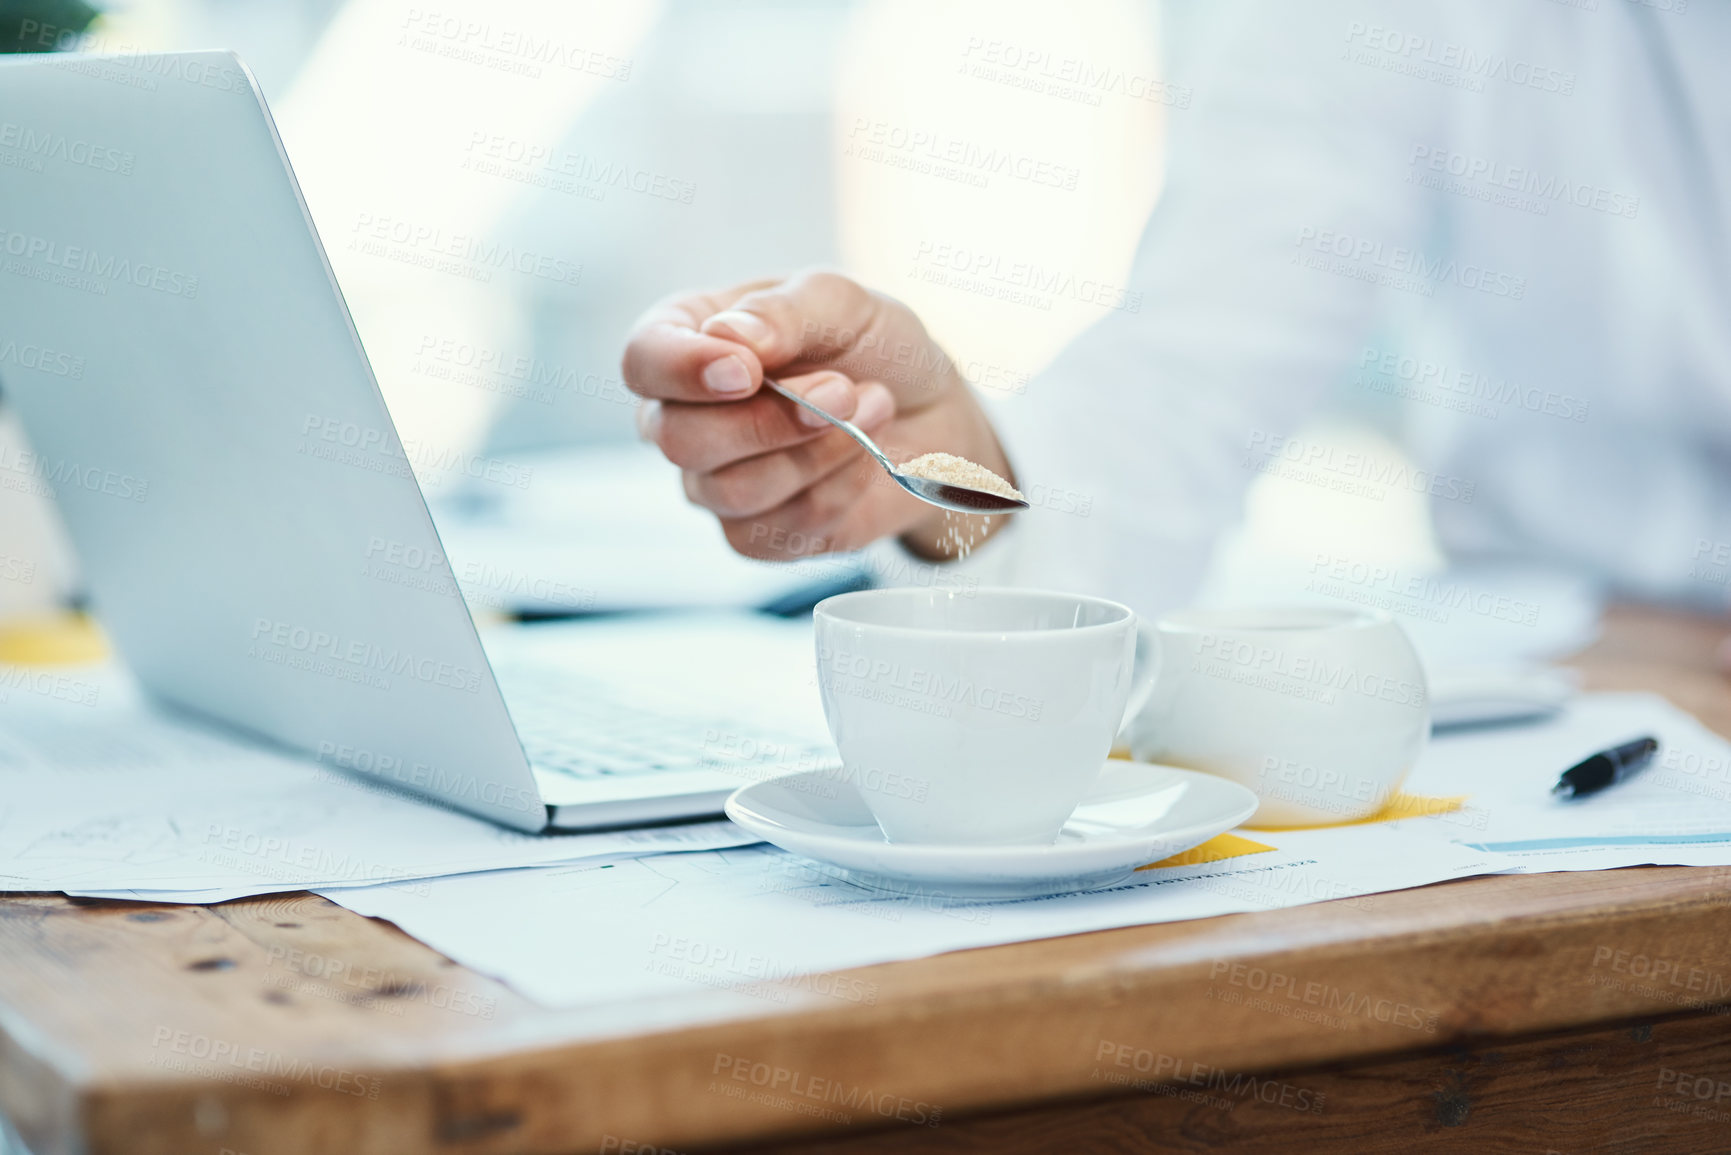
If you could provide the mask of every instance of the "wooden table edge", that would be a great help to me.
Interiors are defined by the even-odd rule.
[[[944,1118],[1111,1093],[1099,1074],[1142,1048],[1245,1073],[1351,1061],[1494,1037],[1521,1036],[1714,1006],[1686,985],[1692,970],[1723,979],[1722,943],[1731,883],[1724,871],[1654,867],[1617,871],[1470,879],[1357,900],[1040,940],[1046,952],[1083,960],[1055,967],[1014,945],[948,954],[953,981],[866,1007],[796,1004],[787,1010],[705,1025],[415,1064],[354,1065],[383,1086],[397,1110],[429,1119],[428,1136],[469,1136],[405,1148],[399,1136],[378,1150],[598,1150],[609,1135],[678,1149],[856,1130],[918,1118]],[[141,1078],[138,1068],[68,1077],[61,1063],[37,1056],[31,1087],[51,1091],[58,1136],[86,1140],[91,1151],[130,1150],[139,1134],[159,1134],[176,1153],[198,1140],[196,1120],[216,1110],[244,1132],[246,1119],[280,1121],[283,1105],[243,1086],[198,1079]],[[1459,899],[1466,909],[1487,883],[1522,887],[1528,909],[1516,915],[1469,916],[1451,925],[1415,927],[1397,904]],[[1388,925],[1290,940],[1268,916],[1320,916],[1334,906],[1346,924],[1382,918]],[[1619,959],[1652,959],[1652,943],[1663,941],[1673,983],[1640,982]],[[33,1055],[10,1013],[0,1018],[7,1056]],[[847,1123],[794,1112],[817,1083],[816,1105],[850,1117]],[[360,1117],[378,1102],[358,1099],[340,1113],[328,1094],[308,1109]],[[842,973],[892,979],[911,964],[894,963]],[[968,983],[965,974],[1001,964],[1007,973]],[[13,1077],[7,1077],[5,1109],[16,1112]],[[308,894],[284,902],[324,904]],[[238,1136],[229,1149],[253,1152]]]

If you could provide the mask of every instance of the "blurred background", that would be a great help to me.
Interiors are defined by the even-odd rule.
[[[448,0],[424,7],[395,0],[119,0],[99,6],[7,0],[10,48],[120,52],[229,46],[249,64],[270,101],[296,172],[404,440],[541,462],[533,493],[504,530],[565,527],[600,493],[623,520],[591,527],[625,552],[689,536],[722,568],[719,531],[681,499],[676,473],[634,439],[634,402],[618,377],[623,334],[648,303],[679,288],[721,285],[817,264],[834,265],[912,305],[985,393],[1018,392],[1099,310],[1062,294],[1037,306],[933,285],[914,276],[920,245],[948,244],[1122,284],[1146,217],[1160,195],[1165,117],[1186,100],[1182,13],[1145,0],[1060,5],[1032,0],[616,0]],[[1321,551],[1428,572],[1442,566],[1422,496],[1396,491],[1376,503],[1265,475],[1251,490],[1244,527],[1221,547],[1212,586],[1227,591],[1274,560],[1303,561]],[[31,581],[0,581],[0,612],[50,603],[77,585],[44,498],[0,491],[0,536],[35,563]],[[1417,407],[1343,383],[1337,404],[1305,437],[1398,458]],[[944,147],[1011,150],[1040,162],[1050,181],[960,172],[929,162]],[[1121,91],[1051,84],[1024,63],[1034,52],[1126,74]],[[488,501],[429,468],[421,478],[436,502]],[[512,564],[551,575],[566,562],[545,556]],[[738,576],[727,597],[757,597],[757,576]],[[455,555],[464,533],[439,520]],[[22,436],[8,418],[0,439]]]

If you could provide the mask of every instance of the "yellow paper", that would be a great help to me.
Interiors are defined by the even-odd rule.
[[[1274,850],[1274,847],[1229,833],[1216,836],[1197,846],[1157,862],[1136,868],[1142,870],[1158,868],[1194,865]]]
[[[1326,823],[1316,826],[1267,826],[1247,823],[1246,828],[1271,831],[1282,831],[1330,828],[1398,820],[1408,818],[1439,815],[1459,810],[1466,802],[1469,796],[1426,796],[1397,791],[1383,808],[1368,816],[1336,823]]]
[[[107,655],[107,645],[100,628],[84,614],[68,613],[63,615],[17,618],[0,621],[0,663],[31,666],[71,665],[98,661]]]
[[[1371,815],[1358,819],[1316,827],[1282,826],[1248,826],[1244,829],[1285,831],[1357,825],[1447,813],[1460,809],[1469,796],[1439,797],[1397,792],[1382,809]],[[1195,847],[1157,862],[1137,868],[1139,870],[1194,865],[1269,851],[1277,848],[1234,834],[1228,833],[1219,835]]]

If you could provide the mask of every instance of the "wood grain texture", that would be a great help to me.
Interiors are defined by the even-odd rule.
[[[1143,1078],[1132,1094],[946,1122],[937,1130],[882,1130],[866,1135],[752,1147],[756,1155],[969,1155],[1039,1155],[1059,1151],[1075,1155],[1233,1151],[1249,1155],[1456,1153],[1464,1155],[1573,1155],[1594,1152],[1718,1155],[1731,1147],[1731,1062],[1727,1061],[1725,1017],[1699,1015],[1439,1050],[1356,1066],[1330,1065],[1254,1075],[1175,1060],[1160,1083]]]
[[[644,1142],[677,1150],[820,1133],[852,1136],[890,1125],[902,1141],[964,1134],[954,1121],[964,1116],[1102,1094],[1099,1058],[1146,1053],[1244,1074],[1290,1071],[1676,1012],[1731,999],[1731,870],[1640,867],[1621,871],[1475,879],[1386,895],[956,953],[849,972],[877,989],[868,1006],[786,987],[784,1002],[698,989],[680,998],[559,1012],[542,1009],[383,925],[306,894],[189,909],[23,896],[0,902],[0,1106],[40,1154],[103,1153],[450,1152],[458,1155],[619,1150]],[[1722,624],[1619,616],[1580,664],[1592,684],[1661,690],[1729,733],[1726,685],[1710,664]],[[1155,1097],[1128,1087],[1116,1094],[1128,1128]]]

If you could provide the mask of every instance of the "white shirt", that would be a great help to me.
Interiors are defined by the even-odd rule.
[[[1153,612],[1190,601],[1218,534],[1236,522],[1245,488],[1260,468],[1302,469],[1326,485],[1408,485],[1429,491],[1438,533],[1453,557],[1511,555],[1559,563],[1635,597],[1704,601],[1725,595],[1710,575],[1731,567],[1731,4],[1723,0],[1458,0],[1400,3],[1208,2],[1177,52],[1172,74],[1195,92],[1190,109],[1173,111],[1167,183],[1137,252],[1130,302],[1089,329],[1025,393],[994,410],[1020,482],[1041,494],[1067,495],[1027,514],[983,551],[980,567],[1010,582],[1101,593]],[[1390,477],[1387,462],[1339,456],[1288,439],[1303,420],[1343,388],[1399,399],[1422,472]]]

